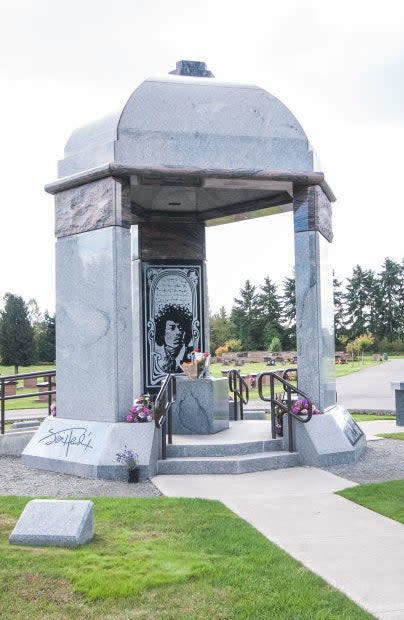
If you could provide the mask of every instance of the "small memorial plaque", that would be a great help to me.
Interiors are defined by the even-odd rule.
[[[335,420],[353,447],[364,434],[362,430],[359,426],[347,411],[341,409],[334,413]]]

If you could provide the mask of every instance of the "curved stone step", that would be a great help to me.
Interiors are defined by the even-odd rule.
[[[186,475],[231,474],[238,474],[292,467],[299,465],[299,457],[298,453],[292,453],[281,451],[276,452],[256,453],[243,455],[219,457],[202,457],[170,458],[158,461],[158,474]]]
[[[283,449],[283,439],[271,439],[263,441],[237,442],[225,444],[175,444],[167,445],[167,456],[171,458],[196,457],[216,457],[241,455],[274,451],[279,451]]]

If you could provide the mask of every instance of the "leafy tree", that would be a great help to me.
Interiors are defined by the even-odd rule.
[[[241,351],[241,343],[240,339],[232,338],[226,341],[224,346],[226,347],[228,351],[231,351],[236,352]]]
[[[373,346],[374,342],[374,338],[372,334],[368,333],[364,333],[353,340],[347,343],[346,348],[347,353],[354,355],[359,355],[363,353],[363,351],[368,350]]]
[[[211,314],[209,319],[210,325],[210,347],[212,354],[220,346],[224,345],[225,342],[234,336],[234,326],[231,321],[229,316],[227,315],[224,307],[222,306],[219,311],[219,313]]]
[[[17,374],[19,365],[30,365],[34,360],[34,348],[33,329],[29,319],[28,310],[27,306],[22,297],[17,296],[7,292],[4,298],[4,308],[0,315],[0,352],[2,359],[4,365],[14,365],[15,374]]]
[[[43,317],[38,304],[35,298],[28,299],[27,306],[28,315],[31,325],[40,324],[43,319]]]
[[[281,342],[279,338],[278,337],[274,337],[272,340],[269,348],[271,352],[275,353],[281,351]]]

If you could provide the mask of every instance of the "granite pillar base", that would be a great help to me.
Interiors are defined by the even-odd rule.
[[[22,463],[35,468],[65,473],[87,478],[97,478],[115,480],[127,480],[128,475],[127,468],[116,460],[117,453],[123,451],[126,446],[138,455],[139,463],[139,479],[146,479],[156,474],[159,446],[159,432],[153,423],[130,424],[126,423],[111,423],[61,418],[46,418],[22,453]]]
[[[173,434],[209,434],[216,433],[229,427],[228,390],[228,383],[226,378],[208,378],[193,380],[181,376],[177,380],[177,398],[172,410]]]
[[[293,420],[293,432],[295,447],[299,455],[300,464],[305,465],[319,467],[342,464],[356,463],[365,451],[367,446],[365,435],[346,409],[341,405],[336,405],[327,409],[324,414],[316,415],[306,424]],[[286,450],[288,437],[287,416],[284,416],[284,440]]]
[[[396,426],[404,426],[404,381],[400,381],[391,383],[391,387],[395,390],[395,397],[396,419]]]

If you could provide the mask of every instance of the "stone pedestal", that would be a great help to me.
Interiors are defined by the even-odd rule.
[[[153,423],[111,423],[58,418],[46,418],[22,453],[22,463],[33,467],[90,478],[117,479],[127,480],[127,468],[117,462],[116,456],[118,452],[122,452],[125,446],[137,453],[139,459],[140,479],[145,479],[155,475],[159,448],[159,432]]]
[[[367,445],[365,435],[346,409],[340,405],[336,405],[327,409],[324,414],[314,415],[310,421],[306,424],[293,420],[293,432],[295,447],[299,454],[300,464],[318,467],[341,464],[356,463],[364,452]],[[287,416],[284,416],[284,441],[287,449],[288,433]]]
[[[397,382],[392,382],[391,386],[395,391],[396,420],[396,426],[404,426],[404,380]]]
[[[177,399],[172,408],[173,434],[207,434],[216,433],[229,427],[228,390],[227,380],[222,378],[209,378],[193,380],[180,376],[177,380]]]
[[[25,507],[9,539],[10,544],[37,546],[70,547],[78,547],[90,541],[94,535],[93,502],[86,500],[56,500],[41,499],[30,501]]]

